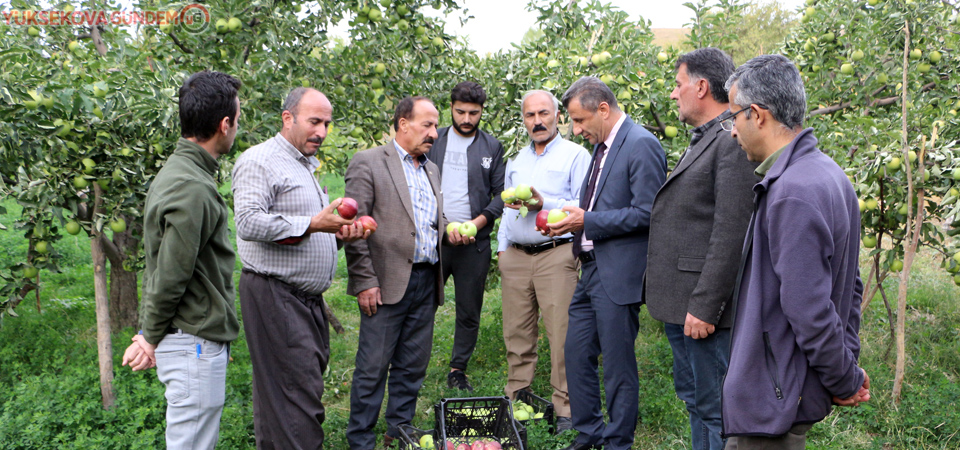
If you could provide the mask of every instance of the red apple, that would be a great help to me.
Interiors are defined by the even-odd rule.
[[[549,211],[545,209],[541,209],[538,213],[536,217],[536,228],[539,230],[547,230],[547,227]]]
[[[502,450],[502,446],[499,442],[493,441],[492,440],[487,442],[486,443],[483,449],[484,450]]]
[[[337,207],[337,211],[340,216],[345,219],[349,220],[353,219],[356,215],[358,211],[358,204],[354,199],[350,198],[343,198],[341,204]]]
[[[485,444],[483,440],[476,440],[472,443],[471,450],[484,450]]]
[[[445,441],[446,443],[446,450],[456,450],[454,444],[450,441]]]
[[[457,445],[456,450],[471,450],[471,446],[469,444],[465,443],[459,443],[461,444]]]
[[[370,216],[363,216],[356,220],[358,220],[365,231],[369,230],[372,233],[376,232],[378,225],[376,221]]]

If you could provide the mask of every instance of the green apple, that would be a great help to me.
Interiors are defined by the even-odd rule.
[[[813,52],[816,48],[814,43],[812,41],[808,40],[804,43],[804,51],[809,52]]]
[[[384,86],[381,80],[376,78],[371,81],[370,88],[376,90],[376,89],[380,89]]]
[[[436,47],[439,47],[444,45],[444,39],[438,36],[432,39],[432,45]]]
[[[399,15],[404,16],[411,12],[410,11],[409,8],[405,5],[401,4],[396,7],[396,10]]]
[[[882,84],[883,84],[887,83],[889,78],[887,74],[886,73],[882,73],[877,76],[877,81]]]
[[[865,200],[865,205],[866,209],[872,210],[877,209],[879,203],[878,203],[877,199],[873,198],[867,198],[869,199]]]
[[[405,31],[409,29],[409,23],[404,19],[402,19],[397,22],[397,28],[401,31]]]
[[[421,36],[425,35],[426,31],[426,27],[422,26],[418,26],[415,30],[415,35],[420,36]]]
[[[515,188],[511,187],[511,188],[504,189],[501,193],[501,199],[506,203],[515,203],[518,199],[516,195]]]
[[[385,64],[383,63],[377,63],[374,67],[374,72],[379,75],[383,74],[385,72],[386,68]]]
[[[921,63],[917,65],[917,71],[920,73],[928,73],[930,70],[932,66],[930,64],[926,63]]]
[[[102,190],[107,190],[109,186],[110,181],[111,180],[103,178],[105,179],[98,179],[97,182],[99,186],[100,186]]]
[[[462,224],[459,222],[450,222],[446,228],[446,231],[448,235],[452,234],[453,230],[455,229],[459,229],[459,228]]]
[[[172,25],[168,23],[163,23],[159,25],[159,27],[160,31],[164,33],[170,33],[172,30]]]
[[[956,275],[955,275],[953,279],[954,279],[955,284],[958,286],[960,286],[960,274]]]
[[[858,199],[859,208],[860,212],[863,212],[865,209],[865,201],[861,199]]]
[[[234,17],[231,17],[227,22],[227,29],[232,32],[238,31],[242,26],[242,22],[238,18]]]
[[[26,108],[31,110],[39,108],[40,102],[36,100],[27,100],[23,102],[23,103]]]
[[[908,153],[908,158],[910,163],[914,163],[917,159],[917,157],[918,157],[916,152],[912,150],[911,149]]]
[[[851,53],[851,60],[855,62],[858,62],[862,60],[865,56],[863,51],[859,50],[855,50],[855,51]]]
[[[217,33],[225,33],[229,31],[228,25],[228,21],[226,19],[220,18],[222,19],[218,19],[215,23],[215,29]]]
[[[46,108],[50,108],[54,106],[55,101],[54,101],[53,97],[43,97],[41,101],[40,99],[40,104]]]
[[[65,224],[65,230],[71,235],[76,235],[80,232],[81,228],[80,224],[78,222],[74,221],[70,221]]]
[[[918,49],[914,48],[916,49],[911,50],[909,54],[910,59],[920,59],[922,56],[922,50]]]
[[[424,450],[435,450],[435,446],[433,437],[429,434],[424,434],[419,440],[420,447]]]
[[[109,222],[109,226],[112,231],[116,233],[121,233],[125,231],[127,227],[125,220],[121,218],[122,219],[113,220]]]
[[[83,158],[81,162],[84,167],[84,170],[83,170],[85,174],[92,174],[96,166],[96,162],[89,158]]]
[[[519,410],[514,413],[514,415],[515,419],[519,421],[526,421],[530,419],[530,415],[527,411],[523,410]]]
[[[461,236],[466,237],[475,237],[477,233],[477,227],[472,221],[468,221],[461,224],[458,230]]]
[[[828,32],[824,34],[823,34],[820,39],[825,42],[833,42],[835,39],[835,34],[832,32]]]
[[[862,243],[864,248],[875,248],[877,245],[877,239],[875,236],[871,235],[867,235],[862,238]]]
[[[607,51],[604,51],[600,53],[601,63],[605,63],[612,57],[611,53]]]
[[[664,133],[666,137],[671,139],[675,138],[678,134],[678,130],[676,127],[672,126],[666,126],[664,130]]]
[[[356,127],[350,132],[350,136],[354,138],[358,139],[363,135],[363,131],[360,127]]]
[[[515,195],[518,200],[525,201],[529,200],[532,196],[532,191],[530,186],[526,184],[521,184],[515,187]]]
[[[615,79],[612,75],[608,74],[604,74],[599,77],[601,81],[605,84],[609,86],[615,83]]]
[[[88,187],[89,183],[83,176],[76,176],[73,180],[73,185],[78,189],[83,189],[87,187]]]
[[[40,270],[35,267],[31,266],[28,266],[23,269],[23,277],[29,279],[35,278],[38,274]]]
[[[593,54],[590,59],[594,66],[598,66],[598,67],[602,64],[600,55],[598,54]]]
[[[556,59],[552,59],[548,61],[547,66],[549,68],[554,68],[559,66],[560,65],[559,61],[555,60]]]
[[[133,154],[133,150],[131,148],[127,147],[123,147],[121,150],[121,155],[124,156],[129,156]]]
[[[930,62],[935,64],[939,62],[942,58],[942,54],[938,51],[932,51],[928,57],[928,59]]]
[[[40,241],[35,244],[34,248],[38,253],[45,254],[49,252],[49,247],[47,242],[45,241]]]
[[[960,168],[956,168],[955,170],[954,168],[952,175],[953,175],[953,179],[956,180],[960,181]]]
[[[68,45],[68,49],[71,51],[76,51],[80,46],[80,44],[75,40],[71,40]]]
[[[367,15],[367,16],[371,22],[377,22],[381,21],[383,15],[381,11],[379,9],[375,8],[371,8],[371,9]]]
[[[805,18],[811,16],[816,13],[816,9],[815,8],[811,6],[812,7],[807,7],[804,12],[804,16]]]
[[[560,209],[553,209],[549,211],[547,219],[547,223],[550,224],[558,222],[562,220],[568,216],[568,213]]]
[[[664,52],[659,52],[657,55],[657,60],[662,63],[668,60],[669,58],[669,56]]]
[[[619,91],[617,95],[617,99],[623,101],[628,101],[632,99],[632,93],[627,89],[623,89]]]
[[[880,0],[868,0],[867,2],[870,6],[874,6],[878,5]]]
[[[844,63],[843,65],[842,63],[840,70],[841,74],[848,75],[850,75],[854,73],[854,68],[853,64],[849,63]]]
[[[886,167],[889,171],[894,172],[900,169],[901,165],[901,158],[897,157],[893,157],[886,163]]]
[[[101,108],[99,107],[95,107],[92,112],[94,115],[100,119],[103,119],[103,113]]]
[[[892,272],[900,272],[903,268],[903,262],[898,259],[891,262],[890,261],[889,267]]]
[[[36,37],[40,35],[40,30],[35,27],[32,26],[28,28],[28,35],[32,37]]]

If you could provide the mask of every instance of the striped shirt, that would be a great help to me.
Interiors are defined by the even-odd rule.
[[[418,157],[419,166],[415,166],[413,157],[394,140],[394,145],[400,158],[413,206],[416,232],[414,263],[436,263],[439,257],[436,244],[438,240],[438,204],[424,166],[427,160],[425,154]]]
[[[244,267],[260,274],[272,277],[312,294],[320,294],[330,286],[337,266],[337,247],[335,235],[321,232],[305,234],[312,218],[330,202],[313,175],[320,162],[314,157],[306,157],[281,135],[272,138],[245,151],[236,161],[232,183],[238,252]],[[294,245],[281,245],[274,241],[301,236],[304,240]]]

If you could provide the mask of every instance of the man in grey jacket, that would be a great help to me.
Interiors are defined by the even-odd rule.
[[[732,296],[738,262],[751,211],[753,195],[751,188],[758,180],[754,172],[757,163],[751,163],[728,132],[721,128],[720,119],[728,110],[728,98],[724,83],[735,68],[731,57],[718,48],[704,48],[683,55],[676,61],[676,85],[670,97],[677,102],[680,120],[694,127],[690,145],[657,195],[652,210],[645,289],[645,299],[651,316],[665,323],[665,331],[673,351],[673,373],[676,392],[688,410],[692,434],[692,450],[721,450],[724,444],[721,436],[720,387],[728,363],[731,316],[725,306]]]
[[[489,237],[495,220],[502,215],[504,204],[500,197],[504,182],[505,163],[503,146],[497,139],[478,128],[487,94],[480,85],[466,80],[455,86],[451,93],[452,127],[438,129],[438,136],[427,158],[439,167],[444,207],[443,213],[450,222],[472,222],[477,230],[475,243],[457,247],[445,246],[442,250],[442,279],[444,283],[452,275],[455,286],[456,317],[454,342],[447,381],[448,387],[468,391],[473,391],[465,372],[477,342],[484,289],[491,259],[491,245]]]
[[[727,449],[804,449],[807,430],[830,413],[832,405],[853,406],[870,399],[868,374],[858,366],[860,309],[863,288],[858,267],[860,218],[857,196],[843,170],[818,148],[812,129],[801,128],[806,111],[806,97],[800,73],[792,62],[780,55],[763,55],[741,65],[726,83],[733,113],[725,117],[723,125],[737,139],[751,161],[762,162],[756,171],[764,179],[754,186],[754,211],[746,236],[734,297],[736,301],[729,367],[722,389],[723,432],[728,438]]]

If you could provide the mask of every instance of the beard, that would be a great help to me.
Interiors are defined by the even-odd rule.
[[[466,122],[458,124],[454,122],[452,125],[455,130],[462,136],[471,136],[475,133],[478,128],[479,123],[476,125],[471,124],[473,123]]]

